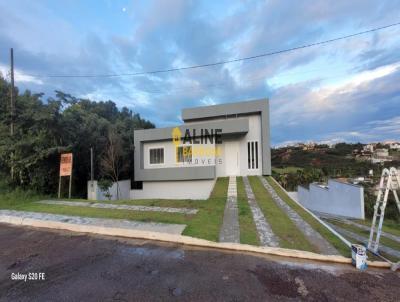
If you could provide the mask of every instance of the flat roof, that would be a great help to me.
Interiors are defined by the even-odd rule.
[[[205,118],[217,117],[230,115],[241,114],[260,112],[268,108],[268,99],[257,99],[259,100],[245,101],[231,103],[215,105],[190,108],[184,108],[182,111],[182,120],[187,121]]]

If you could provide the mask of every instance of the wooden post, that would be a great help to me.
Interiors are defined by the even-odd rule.
[[[72,170],[73,164],[73,157],[71,157],[71,170],[69,182],[69,199],[71,199],[72,183],[72,174],[73,172],[72,173],[73,168]]]
[[[60,174],[59,179],[58,193],[58,197],[60,200],[61,196],[61,182],[62,178]]]
[[[13,48],[11,48],[10,51],[10,74],[11,80],[10,101],[10,115],[11,119],[10,126],[10,132],[11,138],[14,134],[14,130],[15,110],[15,106],[14,85],[14,63]],[[14,149],[11,153],[11,179],[14,180]]]

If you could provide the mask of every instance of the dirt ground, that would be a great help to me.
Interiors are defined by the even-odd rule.
[[[123,239],[13,226],[0,223],[0,301],[207,301],[300,301],[398,301],[400,296],[400,273],[387,270],[369,269],[365,272],[360,272],[348,265],[331,265],[315,262],[299,262],[289,258],[270,257],[194,248],[173,244],[165,244],[151,241]],[[27,280],[12,280],[18,273],[27,275]]]

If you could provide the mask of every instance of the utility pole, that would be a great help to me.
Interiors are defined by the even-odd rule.
[[[93,186],[94,177],[94,173],[93,160],[93,147],[90,148],[91,165],[91,180]]]
[[[92,194],[94,191],[94,166],[93,151],[93,147],[91,147],[90,150],[90,155],[91,171],[91,181],[90,186]]]
[[[14,135],[14,126],[15,114],[15,110],[14,81],[14,63],[13,48],[11,48],[10,51],[10,61],[11,65],[10,67],[11,81],[10,102],[10,115],[11,119],[10,124],[10,134],[12,138]],[[14,152],[12,152],[11,155],[11,178],[13,181],[14,177]]]

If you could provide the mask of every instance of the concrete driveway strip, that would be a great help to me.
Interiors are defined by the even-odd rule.
[[[273,232],[263,213],[258,205],[251,187],[249,181],[247,177],[243,177],[243,181],[244,183],[248,201],[253,217],[259,237],[260,243],[262,246],[279,247],[279,240]]]
[[[231,176],[229,179],[228,191],[227,196],[227,201],[225,207],[223,221],[220,232],[219,239],[220,242],[229,242],[240,243],[240,232],[238,215],[237,194],[237,190],[236,177]]]
[[[149,211],[160,212],[175,213],[188,214],[192,215],[197,213],[198,211],[197,209],[181,208],[164,207],[150,206],[135,205],[115,204],[108,203],[88,202],[69,201],[55,200],[43,200],[38,202],[42,204],[61,205],[70,206],[87,207],[109,209],[129,210],[136,211]]]
[[[116,219],[90,218],[88,217],[72,216],[32,212],[8,210],[0,210],[0,222],[6,222],[9,217],[29,218],[52,222],[65,222],[73,224],[88,225],[102,227],[123,228],[144,231],[158,232],[162,233],[177,234],[181,234],[187,225],[179,224],[172,224],[149,222],[144,222],[128,220]]]
[[[299,214],[292,209],[286,202],[281,199],[272,187],[263,176],[259,176],[260,180],[265,188],[270,194],[275,203],[283,210],[294,223],[302,233],[306,236],[307,240],[315,246],[322,254],[333,255],[339,255],[338,251],[326,240],[305,221],[301,218]]]

